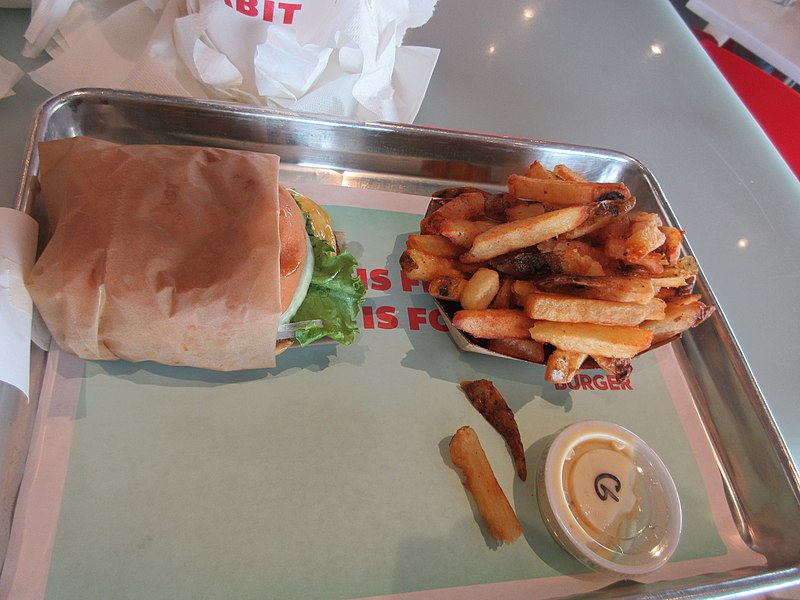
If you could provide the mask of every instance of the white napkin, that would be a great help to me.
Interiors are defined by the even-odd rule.
[[[177,95],[222,99],[293,111],[351,117],[366,120],[413,121],[419,109],[438,58],[439,49],[402,46],[407,29],[423,25],[431,16],[437,0],[116,0],[101,3],[91,0],[38,0],[26,38],[29,51],[44,47],[54,60],[29,75],[53,94],[80,87],[108,87]]]
[[[0,330],[3,342],[0,346],[0,383],[12,385],[27,396],[29,392],[30,376],[30,359],[33,305],[24,283],[24,278],[33,266],[35,257],[38,231],[38,224],[32,217],[20,211],[5,207],[0,207]]]
[[[22,77],[25,73],[16,64],[0,56],[0,99],[13,95],[14,95],[13,87]]]

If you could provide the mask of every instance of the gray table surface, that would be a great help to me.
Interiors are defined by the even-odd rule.
[[[633,155],[652,171],[662,187],[743,350],[794,461],[800,460],[800,404],[797,400],[795,347],[800,336],[798,312],[799,275],[800,185],[666,0],[575,0],[512,2],[461,2],[441,0],[430,22],[408,33],[406,44],[441,48],[441,54],[416,124],[565,142],[614,149]],[[13,206],[32,116],[49,94],[26,77],[15,86],[16,95],[0,101],[0,206]],[[20,53],[30,12],[24,9],[0,9],[0,54],[29,72],[47,59],[24,59]]]

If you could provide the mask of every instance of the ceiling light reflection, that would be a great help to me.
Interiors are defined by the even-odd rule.
[[[747,247],[749,243],[749,240],[745,238],[741,238],[743,239],[738,240],[737,245],[738,247],[743,249]]]
[[[487,50],[487,53],[491,55],[495,53],[496,51],[496,47],[494,44],[490,44]]]
[[[663,52],[663,48],[658,44],[652,44],[650,48],[652,54],[655,55],[661,55]]]
[[[530,8],[526,8],[522,11],[522,15],[523,19],[527,20],[531,20],[534,18],[535,14],[534,10]]]

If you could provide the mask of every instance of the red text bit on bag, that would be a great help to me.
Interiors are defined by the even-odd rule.
[[[273,0],[225,0],[225,4],[243,15],[250,17],[260,17],[263,21],[270,22],[275,22],[276,16],[284,25],[290,25],[294,23],[295,14],[302,9],[302,3],[280,2]]]

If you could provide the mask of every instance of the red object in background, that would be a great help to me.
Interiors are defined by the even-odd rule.
[[[800,180],[800,93],[780,81],[756,66],[723,47],[718,46],[715,41],[698,36],[701,44],[794,173]]]

